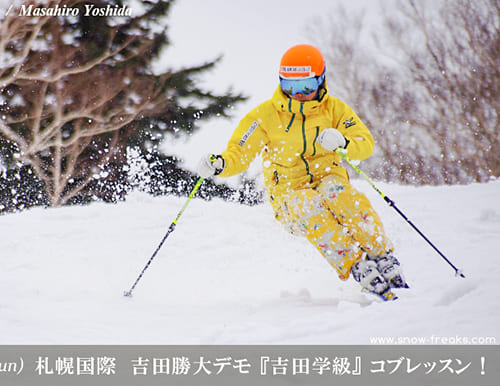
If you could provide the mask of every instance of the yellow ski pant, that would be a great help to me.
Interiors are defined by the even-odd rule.
[[[393,249],[390,240],[385,236],[382,223],[366,196],[353,188],[347,180],[335,176],[328,176],[322,180],[316,188],[299,190],[284,196],[280,206],[280,211],[283,215],[280,220],[295,234],[299,233],[305,236],[337,271],[341,279],[345,280],[349,277],[351,266],[360,260],[365,252],[373,256],[381,256]]]

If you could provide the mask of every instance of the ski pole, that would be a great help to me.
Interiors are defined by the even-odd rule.
[[[192,190],[180,211],[178,213],[176,217],[169,227],[168,230],[158,246],[150,258],[141,272],[132,286],[129,291],[125,291],[124,296],[128,297],[132,297],[132,292],[155,257],[168,237],[174,230],[180,218],[186,209],[191,200],[196,192],[203,182],[204,178],[200,177]]]
[[[371,185],[388,204],[390,206],[395,209],[395,210],[418,234],[440,255],[455,271],[455,275],[460,277],[465,278],[463,271],[459,269],[437,248],[407,217],[395,204],[395,202],[382,192],[375,184],[371,178],[356,165],[352,161],[343,150],[337,148],[336,152],[360,175]]]

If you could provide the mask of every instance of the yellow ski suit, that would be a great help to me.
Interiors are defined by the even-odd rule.
[[[241,120],[222,155],[226,166],[220,176],[231,176],[246,170],[258,153],[262,155],[264,180],[268,196],[276,216],[292,233],[305,235],[338,272],[341,279],[348,279],[352,265],[361,259],[364,252],[374,256],[380,256],[393,248],[385,235],[379,218],[367,198],[350,185],[346,169],[339,165],[341,157],[337,152],[325,150],[316,142],[321,131],[327,128],[335,128],[343,134],[348,142],[346,148],[350,159],[364,160],[370,156],[375,145],[371,133],[347,104],[328,94],[326,87],[320,90],[321,94],[318,100],[302,102],[290,98],[278,87],[272,98],[256,107]]]

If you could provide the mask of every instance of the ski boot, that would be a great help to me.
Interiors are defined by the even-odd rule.
[[[351,273],[353,277],[366,291],[376,295],[385,301],[397,299],[397,296],[390,290],[390,285],[379,271],[377,268],[377,263],[372,260],[361,260],[351,267]]]
[[[401,270],[400,263],[395,256],[394,257],[390,252],[385,255],[380,257],[373,257],[368,254],[367,258],[375,262],[378,270],[389,284],[391,288],[409,288],[409,287],[404,278]]]

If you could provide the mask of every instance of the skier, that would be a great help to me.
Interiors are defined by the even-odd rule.
[[[381,221],[366,197],[350,185],[347,170],[340,165],[341,158],[336,149],[348,152],[349,158],[363,160],[370,156],[374,147],[374,141],[370,132],[350,107],[340,100],[328,94],[328,88],[325,76],[325,63],[321,52],[312,45],[302,44],[291,47],[282,57],[279,70],[280,84],[271,99],[259,105],[243,118],[230,139],[226,149],[219,155],[206,155],[198,163],[198,174],[204,178],[214,176],[229,177],[246,170],[256,155],[261,154],[263,162],[263,175],[269,201],[277,218],[291,233],[304,235],[337,271],[341,280],[347,280],[350,275],[365,289],[387,300],[395,297],[390,288],[408,287],[402,275],[400,265],[393,253],[393,246],[384,232]]]

